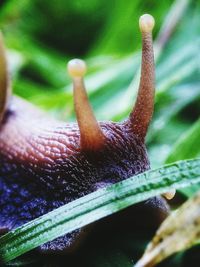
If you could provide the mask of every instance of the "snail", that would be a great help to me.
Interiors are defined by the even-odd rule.
[[[142,59],[141,76],[137,99],[129,118],[122,122],[97,122],[87,96],[83,78],[86,72],[86,65],[84,61],[77,59],[71,60],[68,64],[68,71],[73,81],[74,107],[78,123],[67,123],[53,119],[29,103],[17,96],[11,96],[11,85],[7,69],[7,63],[2,39],[0,43],[0,235],[65,204],[98,189],[138,174],[149,169],[150,165],[145,145],[145,138],[152,115],[154,103],[154,64],[152,38],[152,30],[154,26],[154,20],[152,16],[146,14],[140,17],[139,24],[142,35]],[[80,241],[86,233],[85,229],[80,229],[38,247],[40,251],[45,252],[71,251]],[[155,210],[162,214],[162,219],[167,216],[169,210],[166,201],[161,197],[156,197],[140,205],[150,209]],[[133,217],[138,217],[137,212]]]

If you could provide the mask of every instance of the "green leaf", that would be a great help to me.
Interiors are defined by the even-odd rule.
[[[134,204],[145,200],[156,195],[161,194],[173,188],[185,187],[200,182],[200,159],[193,159],[195,160],[183,161],[171,164],[155,170],[151,170],[105,188],[92,193],[76,200],[61,207],[22,226],[12,231],[0,238],[0,256],[3,262],[7,262],[23,254],[28,251],[33,249],[40,245],[70,232],[114,213]]]

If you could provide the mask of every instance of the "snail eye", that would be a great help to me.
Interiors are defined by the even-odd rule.
[[[139,24],[140,29],[142,36],[142,58],[141,75],[140,82],[137,99],[133,110],[130,115],[128,122],[133,132],[141,138],[144,139],[146,135],[149,124],[153,113],[154,103],[155,81],[155,74],[153,46],[152,36],[152,32],[155,22],[153,17],[149,14],[145,14],[140,17]]]
[[[80,132],[80,146],[83,151],[96,151],[100,149],[104,146],[105,142],[105,137],[102,131],[98,122],[95,117],[94,113],[90,104],[88,98],[85,87],[83,78],[86,72],[87,68],[86,64],[83,60],[77,59],[73,59],[68,62],[67,69],[69,74],[72,78],[73,82],[74,106],[78,124]]]

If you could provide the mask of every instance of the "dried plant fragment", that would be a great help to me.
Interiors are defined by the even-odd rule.
[[[141,259],[139,261],[134,267],[150,267],[154,266],[166,258],[175,253],[187,249],[193,245],[199,240],[200,236],[200,191],[199,193],[182,205],[178,210],[174,212],[163,222],[152,240],[147,247],[147,248]]]

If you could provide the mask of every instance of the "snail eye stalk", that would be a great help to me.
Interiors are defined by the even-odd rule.
[[[72,77],[73,81],[74,105],[75,111],[80,132],[80,139],[81,149],[84,151],[96,151],[102,148],[105,142],[105,137],[96,119],[93,111],[88,99],[85,87],[83,78],[86,72],[87,67],[84,61],[79,59],[74,59],[68,62],[67,68],[69,75]]]
[[[137,99],[133,110],[130,115],[129,119],[129,123],[134,133],[140,137],[140,138],[144,139],[146,135],[148,127],[152,117],[154,106],[155,79],[154,55],[153,50],[152,31],[155,23],[153,18],[150,14],[145,14],[139,18],[139,25],[142,36],[142,58],[141,75],[140,82]]]

